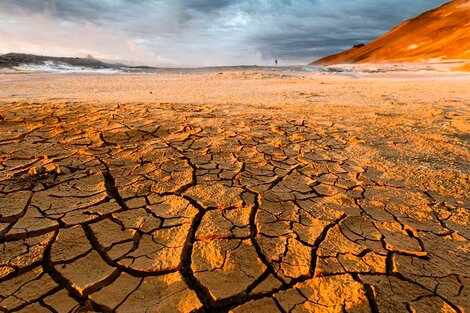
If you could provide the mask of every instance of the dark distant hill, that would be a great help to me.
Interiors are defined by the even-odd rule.
[[[59,57],[55,57],[35,55],[30,54],[14,53],[7,53],[9,54],[0,55],[0,67],[4,68],[13,67],[19,66],[24,64],[33,65],[39,65],[49,61],[52,62],[56,62],[66,64],[73,66],[77,66],[93,68],[97,69],[104,68],[119,68],[125,66],[122,64],[109,64],[93,58],[83,58]]]
[[[17,53],[7,53],[9,54],[0,55],[0,68],[12,68],[24,65],[41,65],[47,62],[51,62],[55,64],[63,64],[75,67],[81,67],[93,69],[127,69],[131,70],[134,69],[139,70],[152,69],[151,67],[141,66],[133,67],[135,66],[128,66],[118,63],[107,63],[91,57],[84,58],[72,57],[56,57],[27,54]]]

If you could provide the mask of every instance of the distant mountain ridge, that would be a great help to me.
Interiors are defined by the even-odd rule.
[[[445,4],[438,8],[426,12],[401,24],[382,36],[366,45],[357,45],[346,51],[314,61],[309,65],[328,65],[354,63],[406,62],[417,62],[439,58],[446,60],[470,60],[470,0],[455,0]]]
[[[125,65],[119,64],[109,64],[93,58],[85,58],[59,57],[55,57],[18,53],[7,53],[9,54],[0,55],[0,67],[6,68],[9,67],[14,67],[26,64],[31,65],[39,65],[49,61],[52,62],[59,62],[67,64],[73,66],[84,66],[92,68],[117,68]]]
[[[51,62],[57,64],[65,64],[74,67],[81,67],[93,69],[113,69],[117,70],[124,69],[151,69],[151,67],[141,66],[129,66],[119,63],[107,63],[91,57],[84,58],[74,57],[56,57],[18,53],[9,53],[7,54],[0,55],[0,68],[13,68],[25,65],[42,65],[48,62]]]

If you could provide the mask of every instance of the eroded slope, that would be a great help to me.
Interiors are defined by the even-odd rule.
[[[403,62],[420,62],[432,59],[457,60],[470,60],[470,0],[454,0],[436,9],[424,13],[401,24],[384,35],[364,46],[358,46],[344,52],[323,58],[312,63],[311,65],[329,65],[347,63]]]

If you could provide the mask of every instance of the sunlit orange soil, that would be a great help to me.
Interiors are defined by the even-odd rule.
[[[0,75],[0,312],[68,312],[79,310],[130,312],[460,312],[470,311],[469,144],[469,76],[403,74],[346,76],[293,73],[289,74],[257,73],[114,75]]]

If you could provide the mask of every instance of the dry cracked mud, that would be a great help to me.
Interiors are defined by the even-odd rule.
[[[223,96],[203,103],[188,103],[85,101],[35,101],[2,98],[0,131],[0,311],[9,312],[371,312],[468,312],[470,308],[470,265],[468,96],[463,83],[440,81],[442,94],[429,96],[435,85],[426,81],[416,83],[423,95],[419,103],[397,81],[378,82],[373,91],[369,81],[358,83],[346,78],[271,78],[268,74],[264,81],[277,87],[263,105]],[[327,102],[343,92],[350,95],[352,100],[365,102],[354,108]],[[395,101],[410,101],[409,106],[389,103],[371,92],[395,90]],[[175,78],[186,84],[211,84],[220,77]],[[323,104],[305,104],[305,98],[317,97],[311,91],[324,92]],[[233,75],[222,79],[221,84],[247,82]],[[5,86],[19,91],[23,76]],[[286,93],[299,104],[283,105]],[[304,91],[282,90],[287,85]],[[56,77],[38,76],[46,82]],[[457,91],[464,99],[453,100]],[[232,88],[249,88],[245,83]],[[423,162],[429,165],[417,171]],[[95,77],[78,76],[93,81]]]

